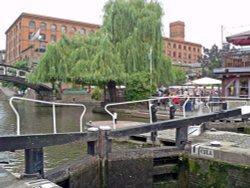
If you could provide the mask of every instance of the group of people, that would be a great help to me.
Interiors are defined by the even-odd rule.
[[[184,88],[167,89],[163,90],[159,89],[158,90],[154,96],[158,98],[156,101],[157,101],[158,106],[163,106],[170,109],[170,107],[174,106],[175,111],[177,109],[183,110],[183,105],[187,98],[187,97],[191,98],[185,106],[185,110],[187,111],[200,110],[201,106],[206,106],[207,103],[215,97],[219,97],[219,91],[212,88],[213,89],[207,89],[206,87],[200,88],[202,87],[194,87],[196,88],[182,89]]]

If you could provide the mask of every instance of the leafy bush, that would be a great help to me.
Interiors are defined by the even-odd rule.
[[[102,90],[98,87],[96,87],[91,93],[91,98],[99,101],[102,99]]]
[[[126,99],[130,101],[133,100],[137,100],[146,99],[152,95],[153,91],[155,91],[156,87],[156,86],[150,84],[151,82],[151,78],[150,73],[140,72],[138,73],[136,73],[130,76],[126,85]]]

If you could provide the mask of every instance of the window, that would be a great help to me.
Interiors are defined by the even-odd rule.
[[[51,30],[54,31],[58,30],[57,29],[57,26],[54,24],[51,25]]]
[[[35,28],[35,22],[34,21],[30,21],[29,24],[30,29],[31,28]]]
[[[46,28],[46,23],[40,23],[40,29],[45,30]]]
[[[173,52],[173,57],[176,57],[176,52]]]
[[[182,49],[180,44],[179,46],[178,44],[178,48],[181,49]]]
[[[183,49],[186,50],[186,46],[183,46]]]
[[[51,42],[54,43],[55,43],[57,39],[56,40],[56,35],[51,35]]]
[[[67,32],[67,28],[64,24],[61,28],[61,32],[66,33]]]
[[[193,48],[193,51],[196,52],[196,48]]]
[[[28,37],[29,40],[32,38],[33,34],[32,32],[29,32]]]
[[[46,34],[40,34],[39,39],[41,41],[45,41],[46,39]]]
[[[74,27],[72,27],[71,29],[71,33],[72,31],[73,33],[76,32],[76,28]]]
[[[191,54],[188,54],[188,59],[191,59]]]
[[[188,50],[191,51],[191,47],[189,45]]]
[[[79,32],[80,34],[84,35],[86,32],[87,31],[83,28],[81,28]]]
[[[178,57],[181,58],[182,57],[181,53],[178,53]]]
[[[176,48],[176,44],[173,44],[173,48]]]
[[[168,43],[168,48],[171,48],[171,43]]]

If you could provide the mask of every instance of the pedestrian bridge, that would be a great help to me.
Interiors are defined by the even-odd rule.
[[[18,84],[24,85],[34,90],[38,93],[39,93],[42,91],[52,91],[52,88],[49,87],[43,84],[35,84],[31,83],[26,80],[26,75],[27,73],[28,75],[29,71],[23,69],[19,69],[15,67],[9,65],[1,64],[0,67],[0,80],[12,82]]]

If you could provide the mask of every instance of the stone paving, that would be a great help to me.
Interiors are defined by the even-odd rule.
[[[248,149],[250,149],[250,135],[245,134],[235,133],[223,131],[205,131],[200,137],[200,138],[212,140],[228,142],[232,142],[232,146],[234,147],[238,147]]]

